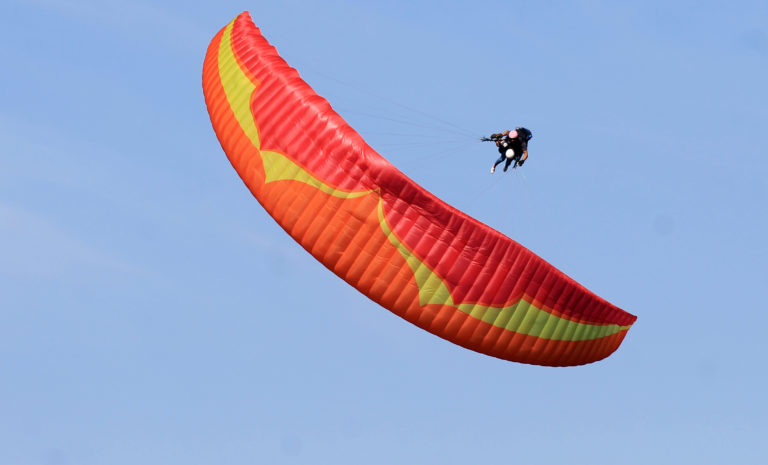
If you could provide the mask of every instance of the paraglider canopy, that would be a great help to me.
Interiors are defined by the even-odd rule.
[[[534,364],[562,366],[589,363],[610,355],[621,342],[636,318],[594,294],[515,241],[450,206],[416,184],[374,151],[278,54],[256,28],[247,13],[242,13],[213,38],[204,61],[203,88],[212,124],[228,158],[252,193],[284,230],[331,271],[377,303],[410,322],[458,345],[503,359]]]

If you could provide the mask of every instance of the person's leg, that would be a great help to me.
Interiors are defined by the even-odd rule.
[[[516,160],[516,155],[515,151],[511,148],[509,148],[504,152],[504,156],[506,160],[504,171],[507,171],[508,168],[511,163]]]
[[[496,166],[504,161],[505,161],[506,157],[503,155],[501,155],[498,160],[496,160],[491,169],[491,171],[492,175],[495,171]]]

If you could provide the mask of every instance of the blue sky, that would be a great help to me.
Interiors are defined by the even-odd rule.
[[[768,118],[768,6],[763,2],[491,2],[219,1],[200,6],[185,2],[10,0],[0,6],[0,325],[0,464],[498,464],[759,464],[768,456],[768,392],[765,291],[768,284],[768,194],[765,129]],[[468,351],[430,335],[376,306],[313,260],[275,224],[248,193],[226,159],[211,128],[201,90],[202,60],[210,38],[244,9],[292,66],[387,159],[443,199],[516,239],[600,295],[640,317],[619,350],[603,362],[560,370],[505,362]],[[533,129],[529,162],[517,172],[488,174],[496,151],[471,138],[521,124]]]

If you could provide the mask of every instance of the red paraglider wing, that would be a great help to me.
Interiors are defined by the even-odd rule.
[[[636,317],[600,298],[515,241],[450,206],[422,188],[377,154],[277,53],[252,22],[248,13],[242,13],[213,38],[204,62],[203,89],[212,123],[226,155],[252,193],[286,232],[329,269],[376,302],[405,319],[445,339],[478,352],[513,361],[554,366],[577,365],[602,359],[617,349]]]

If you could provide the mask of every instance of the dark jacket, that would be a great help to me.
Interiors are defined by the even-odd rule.
[[[492,134],[490,139],[495,140],[500,153],[504,155],[508,148],[512,148],[514,150],[516,158],[521,160],[527,150],[528,141],[533,137],[531,131],[524,127],[516,128],[517,136],[511,139],[508,135],[503,135],[502,133]]]

